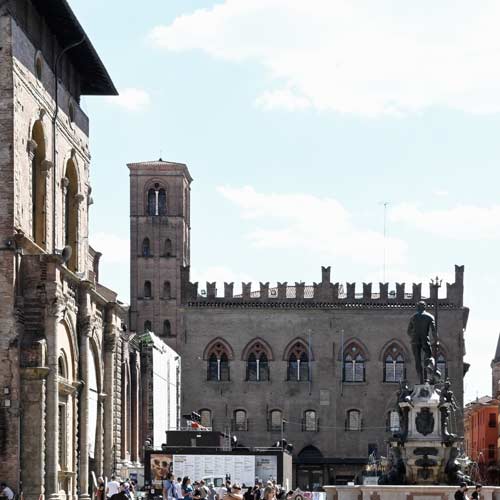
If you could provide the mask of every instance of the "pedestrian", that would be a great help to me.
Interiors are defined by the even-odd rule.
[[[243,496],[241,493],[241,487],[238,483],[234,483],[230,488],[226,494],[224,498],[224,500],[243,500]]]
[[[209,488],[206,485],[204,480],[202,479],[200,482],[200,495],[202,500],[205,500],[208,496],[209,492]]]
[[[253,488],[252,487],[248,487],[245,492],[243,496],[244,496],[244,500],[254,500]]]
[[[95,496],[97,500],[104,500],[105,490],[105,485],[104,480],[102,477],[98,477],[97,481],[97,485],[95,491]]]
[[[0,489],[2,493],[2,495],[6,497],[7,499],[8,500],[13,500],[15,495],[13,491],[6,483],[2,482],[1,484],[0,482]]]
[[[193,485],[193,492],[192,499],[195,500],[201,500],[201,496],[200,483],[197,481],[195,481]]]
[[[166,477],[163,481],[163,487],[162,491],[163,497],[164,500],[171,500],[176,497],[175,496],[175,487],[173,483],[173,477],[171,473],[168,473]]]
[[[482,487],[482,485],[480,484],[476,484],[475,487],[475,489],[471,495],[471,498],[475,500],[479,500],[480,498],[480,494]]]
[[[193,496],[193,488],[191,485],[191,479],[187,476],[185,476],[182,481],[181,490],[182,488],[182,496],[184,500],[191,500]]]
[[[219,487],[218,492],[218,500],[223,500],[224,497],[230,490],[229,491],[227,487],[224,483]]]
[[[463,482],[461,482],[459,486],[459,489],[455,492],[454,497],[455,500],[468,500],[468,498],[466,494],[467,489],[467,483]]]
[[[178,477],[176,482],[174,483],[175,489],[175,497],[177,500],[181,500],[183,498],[182,489],[182,478],[180,477]]]
[[[118,481],[117,482],[116,477],[113,473],[113,475],[111,475],[111,481],[108,482],[106,492],[107,498],[111,498],[113,495],[117,494],[120,490],[120,485]]]
[[[209,484],[208,482],[208,489],[209,491],[207,500],[218,500],[218,497],[216,489],[215,490],[214,485],[211,481]]]

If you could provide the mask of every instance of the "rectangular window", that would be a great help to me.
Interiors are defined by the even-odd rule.
[[[489,413],[489,424],[488,424],[490,428],[496,428],[496,424],[497,418],[495,413]]]
[[[67,449],[66,442],[67,444],[67,423],[66,404],[60,404],[58,409],[59,411],[59,430],[58,443],[59,465],[61,469],[65,469],[66,465]]]
[[[488,445],[488,458],[490,459],[494,459],[495,457],[495,445]]]

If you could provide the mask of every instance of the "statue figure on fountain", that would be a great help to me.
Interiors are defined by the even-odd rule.
[[[439,342],[435,323],[434,316],[426,311],[426,303],[420,300],[417,305],[417,311],[410,319],[407,332],[410,338],[418,379],[420,384],[426,382],[434,384],[441,374],[437,374],[434,352],[439,346]]]

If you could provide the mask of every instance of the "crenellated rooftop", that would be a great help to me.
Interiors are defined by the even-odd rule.
[[[455,283],[446,283],[446,297],[437,297],[437,288],[431,284],[429,297],[423,297],[422,292],[422,283],[413,283],[410,288],[404,283],[396,283],[390,288],[388,283],[379,283],[376,291],[372,283],[347,283],[343,284],[331,282],[331,267],[322,267],[321,282],[307,285],[302,281],[289,286],[288,282],[278,283],[276,287],[270,287],[269,282],[259,284],[259,288],[252,290],[252,283],[242,283],[242,293],[234,295],[234,283],[224,283],[224,292],[222,296],[218,295],[216,282],[206,282],[206,294],[198,293],[198,283],[189,282],[185,287],[183,301],[188,307],[198,307],[295,308],[342,308],[353,309],[369,307],[374,308],[395,308],[413,307],[420,299],[432,304],[437,300],[441,308],[461,308],[463,304],[464,276],[464,266],[455,266]]]

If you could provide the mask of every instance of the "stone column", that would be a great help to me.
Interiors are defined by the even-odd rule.
[[[45,497],[51,500],[59,500],[59,480],[58,476],[59,460],[59,397],[58,364],[59,347],[58,342],[58,328],[62,312],[64,308],[64,304],[61,298],[55,296],[46,308],[45,331],[47,340],[48,354],[48,366],[49,370],[46,385],[46,464]]]
[[[108,395],[104,401],[104,463],[103,472],[108,477],[115,472],[114,453],[115,444],[114,435],[114,412],[113,405],[115,392],[114,387],[115,354],[117,339],[117,334],[112,324],[108,322],[105,327],[104,340],[104,393]]]
[[[140,464],[139,447],[139,379],[140,375],[138,363],[139,363],[137,352],[134,352],[133,356],[130,357],[131,363],[131,387],[132,391],[131,398],[131,424],[132,428],[131,437],[131,461],[135,464]]]
[[[88,481],[89,475],[89,441],[88,430],[89,410],[88,406],[89,396],[89,337],[91,333],[90,317],[85,317],[80,324],[80,344],[79,349],[81,376],[83,383],[79,396],[79,466],[78,475],[80,498],[85,499],[90,498]]]
[[[103,420],[104,408],[106,400],[108,396],[102,392],[98,397],[97,420],[96,431],[95,454],[96,468],[99,476],[105,475],[105,469],[103,463],[103,443],[104,433]]]
[[[45,466],[45,435],[43,430],[46,424],[45,415],[45,400],[46,378],[50,369],[45,367],[21,368],[22,383],[21,388],[23,413],[21,420],[22,424],[21,431],[22,436],[21,455],[21,481],[23,485],[24,500],[38,500],[44,491],[44,478],[42,472]],[[33,432],[34,428],[39,428],[40,432]]]

